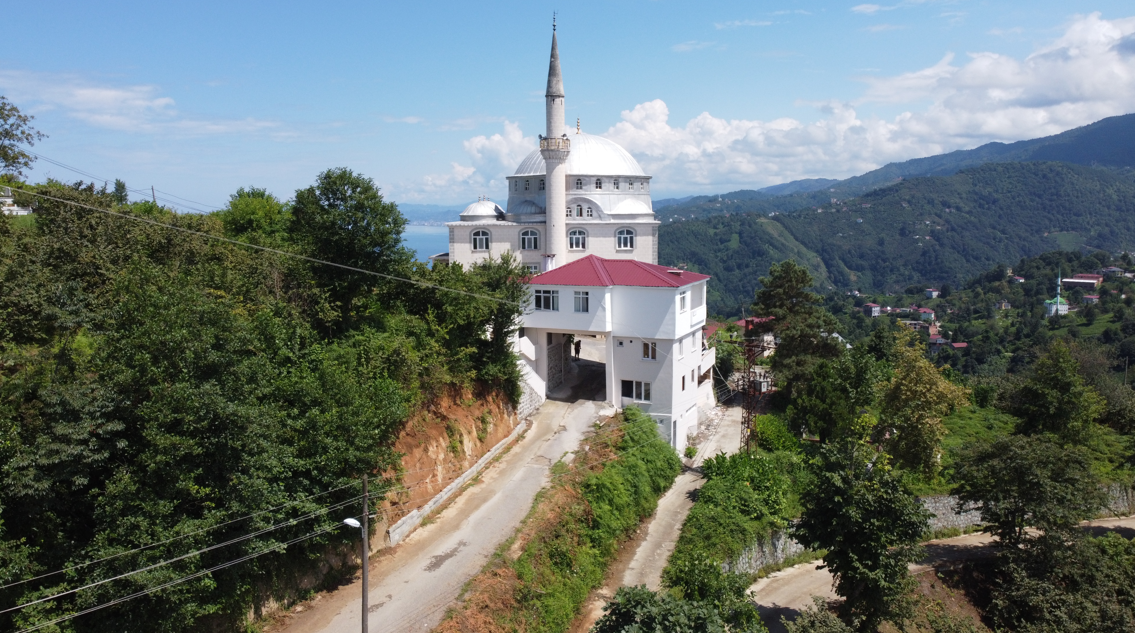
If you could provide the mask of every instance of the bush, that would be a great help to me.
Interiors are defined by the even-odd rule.
[[[694,446],[687,446],[684,452],[685,457],[688,459],[692,459],[696,456],[697,452],[697,448]]]
[[[786,424],[779,418],[773,415],[760,415],[755,417],[750,439],[760,448],[769,452],[786,451],[796,451],[800,449],[798,440],[788,429]]]

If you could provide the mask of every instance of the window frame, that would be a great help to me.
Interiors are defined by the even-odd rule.
[[[589,291],[582,291],[576,290],[573,295],[574,311],[576,313],[589,313]]]
[[[474,252],[487,252],[491,250],[491,234],[488,230],[482,229],[477,229],[471,232],[471,247]],[[479,249],[478,245],[479,241],[483,239],[484,241],[484,247]]]
[[[529,191],[530,187],[530,179],[525,179],[524,184],[524,191]]]
[[[534,251],[539,249],[539,231],[529,228],[521,230],[519,235],[520,241],[520,249]]]
[[[616,230],[616,249],[619,250],[633,251],[635,248],[635,244],[636,232],[632,229],[627,227],[623,227]],[[624,238],[626,238],[626,245],[624,244]]]
[[[538,190],[541,191],[545,191],[545,179],[540,179],[539,182],[539,186]]]
[[[618,178],[614,178],[613,181],[613,190],[617,191],[620,190],[620,179]]]
[[[559,291],[551,289],[535,289],[533,292],[533,303],[535,311],[559,311]]]
[[[688,312],[688,291],[684,290],[679,292],[679,312],[684,313]]]
[[[657,362],[657,342],[652,342],[642,341],[642,360]]]
[[[598,190],[596,191],[602,190],[602,179],[600,178],[596,178],[595,183],[595,190]]]
[[[582,178],[577,178],[576,181],[576,185],[575,189],[578,191],[582,191],[584,187],[583,181]]]
[[[568,231],[567,237],[568,239],[568,248],[572,251],[587,251],[587,240],[588,236],[586,231],[582,229],[576,228]],[[574,245],[578,239],[578,246],[574,246]]]

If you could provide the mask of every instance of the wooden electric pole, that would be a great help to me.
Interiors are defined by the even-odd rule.
[[[369,557],[369,530],[368,526],[369,510],[368,477],[364,473],[362,481],[363,503],[363,511],[361,520],[362,544],[362,633],[368,633],[368,597],[369,589],[368,585]]]

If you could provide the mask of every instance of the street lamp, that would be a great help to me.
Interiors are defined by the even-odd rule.
[[[368,584],[369,550],[368,533],[369,501],[367,478],[364,474],[363,479],[363,512],[360,521],[354,518],[346,518],[342,522],[349,527],[361,529],[362,569],[361,614],[362,614],[361,629],[362,633],[368,633]]]

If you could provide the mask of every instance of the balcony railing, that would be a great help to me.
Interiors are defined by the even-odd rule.
[[[564,137],[552,138],[545,138],[541,137],[540,142],[540,150],[557,150],[566,151],[570,150],[570,140]]]

